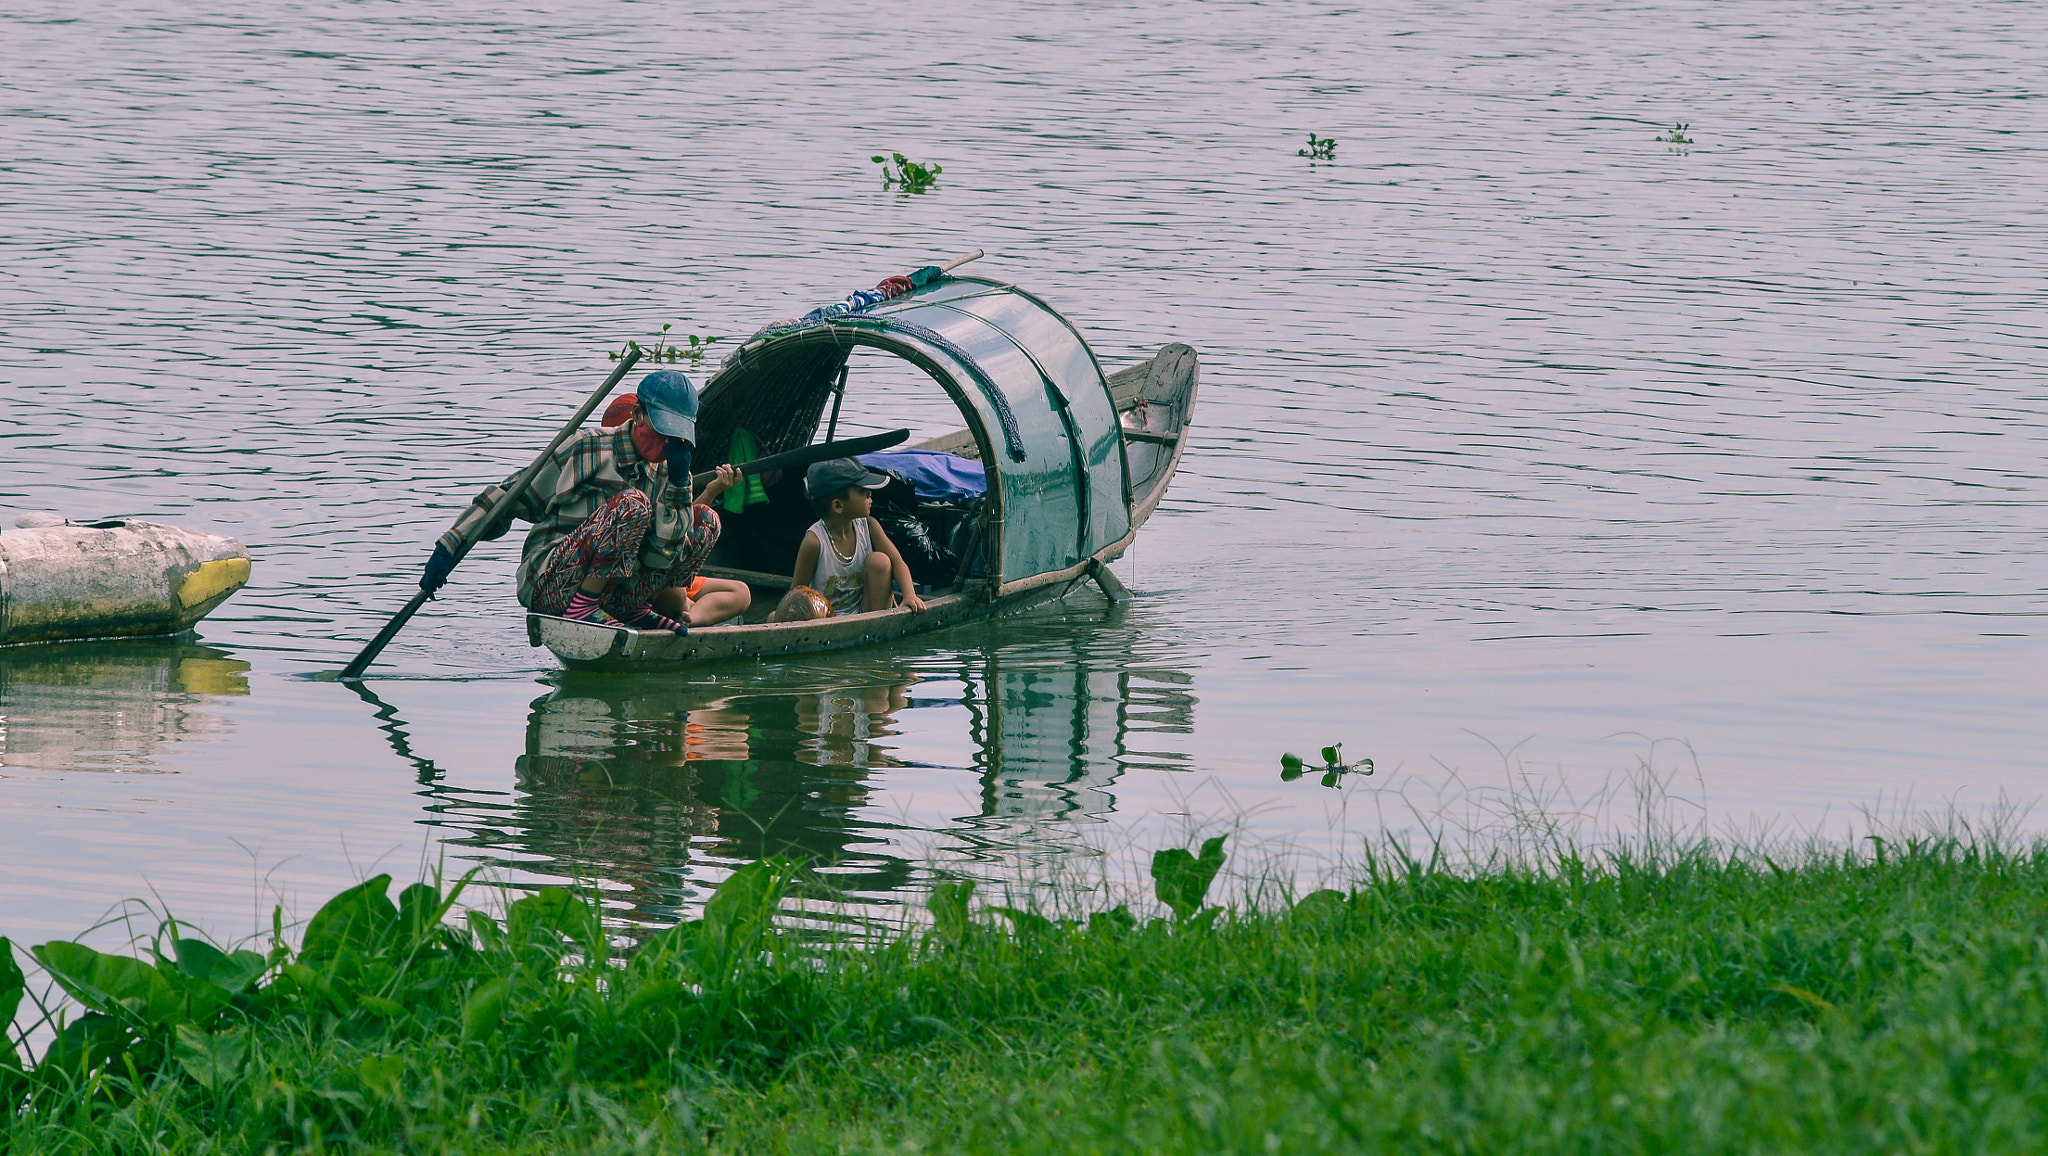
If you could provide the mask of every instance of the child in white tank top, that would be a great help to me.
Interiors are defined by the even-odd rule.
[[[806,472],[805,491],[821,519],[810,527],[798,551],[792,585],[813,587],[823,593],[838,615],[888,610],[893,604],[892,585],[902,592],[902,604],[919,614],[927,608],[917,593],[907,564],[878,522],[870,516],[872,491],[890,480],[847,457],[816,463]]]

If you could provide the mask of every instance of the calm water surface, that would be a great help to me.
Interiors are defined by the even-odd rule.
[[[1970,807],[2036,795],[2048,742],[2048,465],[2042,269],[2048,266],[2048,30],[2031,4],[1612,3],[1003,5],[966,10],[531,4],[112,5],[90,1],[0,11],[0,511],[145,516],[223,530],[250,545],[256,577],[191,639],[0,653],[0,934],[70,935],[122,897],[148,893],[227,934],[250,930],[278,897],[302,908],[364,873],[485,864],[501,879],[597,879],[628,921],[671,920],[736,863],[790,846],[812,853],[852,901],[910,901],[937,870],[1001,879],[1069,874],[1230,821],[1314,870],[1365,833],[1518,774],[1585,798],[1647,763],[1714,821],[1827,825],[1902,799]],[[603,352],[659,328],[736,336],[899,270],[969,250],[1070,313],[1112,369],[1184,340],[1205,360],[1198,435],[1172,492],[1119,570],[1139,599],[1119,609],[1091,597],[891,648],[659,678],[568,679],[526,641],[510,594],[511,538],[476,553],[362,693],[304,677],[342,662],[406,596],[431,539],[480,485],[523,463],[608,368]],[[1380,773],[1344,792],[1276,781],[1277,753],[1340,740]],[[883,191],[868,156],[893,149],[946,167],[930,194]],[[1295,156],[1310,130],[1340,141],[1334,164]],[[896,399],[869,394],[854,419],[878,424]]]

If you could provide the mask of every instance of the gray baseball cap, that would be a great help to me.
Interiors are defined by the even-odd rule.
[[[891,482],[889,477],[868,468],[852,458],[837,458],[818,462],[809,467],[805,476],[805,497],[811,500],[840,493],[850,486],[859,486],[871,490],[880,488]]]

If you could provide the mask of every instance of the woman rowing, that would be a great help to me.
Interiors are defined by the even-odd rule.
[[[640,382],[630,422],[614,428],[584,430],[559,446],[521,497],[485,524],[487,513],[512,486],[517,475],[481,493],[438,541],[419,583],[430,594],[445,584],[461,541],[475,526],[478,541],[503,537],[514,519],[531,523],[516,576],[517,600],[530,611],[604,625],[686,633],[689,623],[659,612],[653,603],[666,591],[688,587],[721,533],[720,519],[708,503],[742,479],[736,467],[723,464],[693,503],[690,474],[698,408],[698,392],[684,373],[661,369]]]

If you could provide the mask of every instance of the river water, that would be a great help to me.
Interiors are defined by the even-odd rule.
[[[2048,385],[2043,382],[2048,27],[2028,4],[1590,3],[769,6],[158,3],[24,0],[0,15],[0,510],[144,516],[235,534],[255,557],[254,580],[187,640],[0,652],[0,934],[72,935],[129,895],[237,935],[376,870],[595,881],[628,923],[672,920],[737,862],[796,848],[821,865],[824,901],[909,902],[935,875],[1084,880],[1198,831],[1239,830],[1243,858],[1316,874],[1381,827],[1485,826],[1531,802],[1602,828],[1609,789],[1650,771],[1682,819],[1747,829],[1831,829],[1867,810],[2032,800],[2047,751]],[[982,247],[979,272],[1027,286],[1068,313],[1112,369],[1184,340],[1204,359],[1197,435],[1170,494],[1118,571],[1138,598],[1116,608],[1093,596],[893,647],[647,679],[568,679],[526,641],[509,589],[513,539],[480,550],[394,646],[365,694],[306,676],[339,666],[406,596],[432,538],[479,486],[523,464],[608,368],[605,351],[660,329],[735,337],[898,271]],[[1335,790],[1278,780],[1278,754],[1339,741],[1378,769]],[[885,190],[869,155],[894,149],[945,169],[929,193]],[[1311,131],[1340,142],[1328,164],[1297,156]]]

